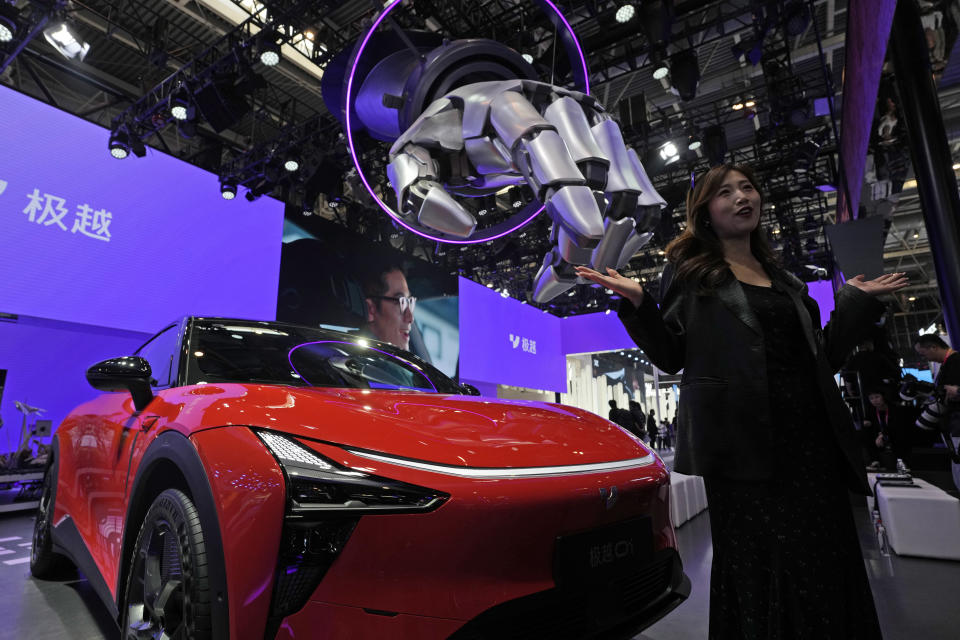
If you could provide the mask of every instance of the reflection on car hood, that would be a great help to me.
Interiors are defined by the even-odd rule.
[[[183,389],[184,394],[203,397],[203,424],[243,424],[265,427],[306,438],[418,460],[458,466],[498,468],[590,464],[644,457],[649,452],[638,440],[610,422],[584,410],[554,404],[400,391],[345,389],[311,389],[249,385],[207,385]]]

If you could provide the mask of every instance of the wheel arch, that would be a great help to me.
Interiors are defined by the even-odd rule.
[[[165,489],[176,488],[188,495],[197,507],[203,533],[208,562],[208,577],[212,591],[211,608],[214,638],[229,638],[229,601],[222,538],[216,504],[204,465],[192,442],[186,436],[174,431],[168,431],[159,435],[146,451],[139,465],[131,487],[124,529],[120,565],[117,576],[116,603],[118,613],[123,611],[127,576],[130,566],[130,558],[143,520],[153,500]]]

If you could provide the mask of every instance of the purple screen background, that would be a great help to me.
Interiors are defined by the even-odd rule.
[[[4,132],[0,164],[0,311],[152,333],[167,321],[184,314],[216,315],[275,320],[284,205],[271,199],[228,201],[221,199],[216,176],[149,148],[147,157],[116,160],[107,152],[108,131],[5,87],[0,87],[0,131]],[[77,209],[83,205],[112,213],[108,242],[73,231]],[[46,204],[45,193],[63,199],[62,229],[37,210],[32,223],[25,212],[35,188]]]
[[[626,349],[636,349],[636,345],[627,333],[616,313],[612,310],[609,314],[603,313],[586,314],[564,318],[561,322],[562,330],[562,346],[564,355],[588,353]]]
[[[504,384],[561,392],[566,392],[566,368],[561,339],[561,319],[510,298],[505,298],[491,289],[464,278],[459,278],[460,356],[460,377],[465,380]],[[530,340],[534,341],[536,354],[529,351]],[[524,351],[524,339],[529,349]]]
[[[827,280],[807,282],[809,294],[817,303],[820,309],[821,325],[821,329],[829,321],[831,312],[835,309],[835,300],[832,281]]]
[[[71,409],[101,394],[86,383],[85,372],[89,366],[104,359],[131,354],[149,338],[149,334],[20,316],[17,321],[0,321],[0,369],[7,369],[6,383],[0,403],[0,412],[4,425],[0,432],[0,452],[10,451],[15,445],[22,421],[22,414],[15,409],[14,401],[20,401],[44,409],[45,413],[29,418],[28,425],[36,418],[52,420],[54,431]]]

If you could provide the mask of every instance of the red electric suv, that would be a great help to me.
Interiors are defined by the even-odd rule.
[[[352,335],[280,323],[189,317],[167,327],[131,356],[104,361],[89,368],[86,379],[104,394],[74,409],[57,429],[34,532],[31,570],[36,577],[53,577],[71,564],[81,569],[117,620],[124,638],[271,639],[306,638],[392,639],[627,638],[675,608],[689,594],[669,516],[669,475],[659,458],[623,429],[588,412],[563,405],[483,398],[409,353]]]

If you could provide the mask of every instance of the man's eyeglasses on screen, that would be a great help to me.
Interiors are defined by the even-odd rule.
[[[370,296],[371,298],[376,299],[389,300],[399,305],[400,311],[402,314],[408,309],[413,313],[417,298],[413,296],[399,296],[395,297],[387,296]]]

